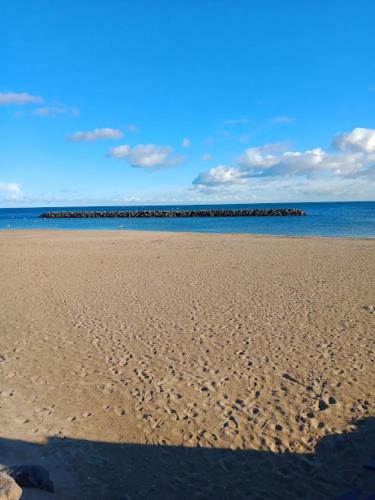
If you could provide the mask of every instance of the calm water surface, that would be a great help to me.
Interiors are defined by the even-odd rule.
[[[349,237],[360,238],[375,238],[375,202],[333,202],[331,203],[294,203],[272,204],[200,205],[188,205],[133,207],[122,206],[114,207],[56,207],[0,209],[0,230],[8,229],[43,229],[96,230],[132,230],[223,233],[244,233],[278,235],[301,236]],[[79,210],[133,210],[149,208],[154,209],[162,209],[237,208],[263,208],[266,207],[274,208],[281,207],[299,208],[305,210],[307,217],[239,217],[221,218],[137,219],[114,218],[110,219],[39,219],[38,216],[45,211]]]

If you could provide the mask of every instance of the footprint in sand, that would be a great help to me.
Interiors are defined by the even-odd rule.
[[[375,305],[363,305],[362,308],[363,309],[369,313],[371,314],[375,313]]]
[[[124,416],[125,414],[125,409],[124,409],[121,407],[115,407],[114,410],[115,414],[119,416]]]
[[[14,390],[7,390],[5,391],[0,391],[0,395],[3,397],[10,397],[14,395]]]
[[[104,385],[98,385],[97,387],[98,389],[103,391],[104,394],[112,394],[114,391],[114,384],[109,382]]]
[[[42,416],[48,416],[52,415],[53,411],[53,406],[49,408],[47,408],[45,407],[37,410],[37,413],[39,413],[41,417]]]

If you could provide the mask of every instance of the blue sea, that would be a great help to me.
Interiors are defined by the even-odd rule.
[[[275,235],[298,236],[346,237],[355,238],[375,238],[375,202],[326,202],[319,203],[248,204],[204,205],[137,206],[79,207],[4,208],[0,210],[0,230],[18,229],[91,230],[132,230],[215,233],[242,233]],[[47,211],[112,210],[162,209],[237,208],[264,208],[267,207],[274,208],[281,207],[300,208],[306,212],[307,216],[295,217],[272,217],[182,218],[128,219],[124,218],[102,219],[38,219],[39,214]]]

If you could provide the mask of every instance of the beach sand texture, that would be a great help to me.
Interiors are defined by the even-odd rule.
[[[0,235],[0,463],[38,463],[46,466],[55,482],[56,494],[26,490],[24,498],[131,499],[334,498],[359,486],[364,493],[375,492],[375,471],[363,467],[375,458],[374,358],[375,241],[332,239],[103,231],[3,231]]]

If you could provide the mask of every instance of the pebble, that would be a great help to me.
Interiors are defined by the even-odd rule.
[[[322,411],[326,410],[326,409],[330,407],[324,402],[326,401],[320,400],[319,403],[319,410]]]

